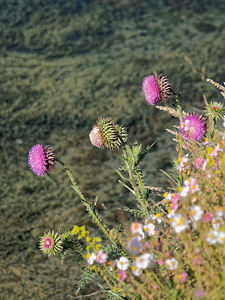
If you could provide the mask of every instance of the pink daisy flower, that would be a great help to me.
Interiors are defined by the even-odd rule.
[[[202,139],[204,136],[206,132],[206,119],[205,117],[201,115],[201,116],[193,114],[191,114],[183,118],[183,119],[180,124],[180,129],[184,137],[188,140],[189,140],[193,139],[198,141]]]
[[[134,223],[132,223],[131,226],[131,230],[132,234],[138,234],[142,235],[143,233],[143,224],[136,222]]]
[[[187,271],[186,273],[184,270],[184,272],[178,275],[178,277],[181,283],[187,282],[186,281],[188,277]]]
[[[124,281],[126,279],[127,275],[125,271],[121,270],[119,273],[119,279],[120,281]]]
[[[105,253],[101,250],[99,250],[97,254],[96,261],[100,263],[105,263],[107,261],[107,257],[108,257],[106,253]]]
[[[49,146],[44,146],[40,144],[36,144],[30,149],[28,157],[28,161],[29,165],[32,170],[36,175],[41,176],[45,175],[47,171],[53,169],[55,164],[56,158],[56,157],[52,150]]]
[[[199,169],[204,162],[204,159],[202,158],[198,158],[195,164],[197,169]]]
[[[170,97],[171,93],[171,90],[169,82],[166,77],[161,75],[157,76],[157,74],[154,75],[156,76],[151,75],[144,78],[142,85],[142,89],[145,97],[148,103],[152,105],[156,105],[158,103],[162,100],[166,100]]]
[[[206,212],[203,218],[204,221],[209,222],[212,220],[212,216],[213,216],[211,212]]]

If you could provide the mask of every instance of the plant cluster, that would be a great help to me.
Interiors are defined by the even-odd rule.
[[[95,204],[86,199],[72,173],[65,163],[60,160],[49,146],[36,145],[31,148],[28,161],[31,168],[37,175],[43,176],[53,169],[56,162],[62,165],[70,179],[73,187],[92,218],[108,239],[110,243],[103,243],[100,237],[93,237],[84,226],[75,225],[71,231],[63,233],[50,231],[42,236],[40,240],[40,250],[45,254],[49,255],[60,254],[62,260],[68,251],[73,251],[81,256],[86,262],[86,267],[77,290],[77,294],[86,282],[98,276],[102,278],[98,286],[108,299],[213,299],[223,299],[225,292],[224,256],[225,252],[225,179],[225,112],[223,104],[218,102],[209,102],[204,96],[205,106],[204,113],[187,113],[182,110],[180,96],[173,91],[168,80],[165,76],[155,74],[146,77],[143,81],[142,89],[148,103],[178,118],[179,122],[173,130],[167,129],[173,135],[176,145],[177,155],[174,159],[174,172],[168,175],[173,183],[173,188],[164,189],[145,185],[140,163],[151,149],[150,145],[145,151],[136,141],[131,147],[128,143],[126,129],[122,126],[117,125],[110,117],[101,117],[91,131],[89,135],[91,143],[96,147],[111,150],[120,149],[121,153],[122,166],[116,171],[120,178],[119,182],[134,195],[137,204],[132,208],[125,208],[126,212],[134,216],[134,221],[130,226],[129,233],[119,228],[108,229],[102,220]],[[209,79],[208,82],[219,88],[225,99],[225,87]],[[222,129],[217,129],[215,125],[219,120],[223,120]],[[175,99],[175,106],[168,106],[168,100]],[[154,195],[161,196],[160,201]]]

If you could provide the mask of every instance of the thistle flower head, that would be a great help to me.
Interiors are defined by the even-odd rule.
[[[200,115],[196,114],[193,113],[188,115],[184,118],[183,119],[180,124],[180,129],[184,137],[188,140],[189,140],[193,139],[198,141],[202,139],[204,136],[206,132],[206,118],[204,115]]]
[[[142,89],[145,97],[148,103],[152,105],[156,105],[158,103],[163,100],[167,100],[171,95],[171,89],[170,84],[167,78],[161,74],[158,76],[156,73],[155,75],[151,75],[144,78],[142,85]]]
[[[119,148],[122,144],[122,143],[126,141],[127,137],[126,130],[125,128],[114,123],[112,119],[109,117],[103,117],[105,118],[100,118],[97,123],[93,128],[89,135],[90,140],[93,145],[99,148],[107,148],[113,150],[111,149]]]
[[[33,172],[39,176],[41,176],[45,175],[47,171],[53,169],[55,165],[56,157],[54,153],[50,147],[48,146],[44,146],[40,144],[36,144],[30,149],[28,157],[28,161],[29,165]]]
[[[223,104],[215,101],[211,102],[210,102],[205,112],[208,117],[214,119],[216,121],[220,119],[225,115],[225,111],[224,106]]]
[[[63,247],[62,246],[62,242],[61,238],[58,233],[54,233],[54,231],[50,231],[52,232],[45,233],[40,239],[39,247],[41,251],[45,254],[50,255],[55,255],[56,253],[61,251]]]

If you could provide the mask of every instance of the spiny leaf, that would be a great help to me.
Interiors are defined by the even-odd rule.
[[[139,151],[139,153],[136,161],[135,166],[139,165],[139,163],[143,160],[146,155],[147,154],[149,153],[151,149],[157,141],[157,139],[154,143],[148,146],[147,146],[145,150]]]
[[[129,179],[123,176],[121,172],[119,170],[115,170],[119,176],[123,179],[127,181],[129,181]]]
[[[76,292],[76,296],[77,295],[82,287],[86,284],[92,280],[96,277],[96,275],[95,271],[92,270],[87,267],[84,270],[84,271],[79,282],[78,287]]]
[[[133,216],[140,217],[138,218],[143,218],[143,211],[138,209],[133,209],[125,208],[121,208],[125,211],[128,212]],[[144,215],[145,217],[145,212]]]
[[[127,189],[132,193],[135,194],[135,192],[128,186],[123,182],[120,180],[119,179],[119,183]]]

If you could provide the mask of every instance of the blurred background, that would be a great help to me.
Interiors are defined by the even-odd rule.
[[[38,177],[28,168],[27,155],[33,144],[41,143],[51,145],[57,156],[68,164],[87,198],[92,201],[98,196],[98,206],[104,221],[109,226],[121,224],[127,229],[131,218],[118,207],[134,207],[136,203],[131,195],[119,184],[115,169],[120,166],[120,151],[112,152],[95,148],[90,144],[88,134],[100,116],[110,116],[118,123],[127,127],[130,144],[136,140],[145,147],[159,139],[142,165],[147,185],[166,187],[171,184],[161,170],[169,171],[172,166],[172,160],[176,153],[172,137],[164,130],[178,124],[178,120],[151,107],[146,101],[142,93],[142,81],[145,76],[157,72],[167,76],[174,90],[181,93],[183,106],[187,112],[197,111],[203,107],[203,93],[210,100],[223,100],[218,91],[206,82],[207,77],[221,83],[225,81],[224,44],[225,37],[224,24],[224,1],[208,0],[195,1],[181,0],[43,0],[0,0],[0,173],[0,275],[0,299],[73,299],[83,265],[78,256],[69,255],[62,265],[59,257],[44,257],[38,248],[39,237],[48,230],[63,231],[72,229],[75,224],[84,225],[95,235],[101,234],[91,221],[60,165],[51,172],[52,180],[48,176]],[[91,284],[80,291],[84,295],[99,289],[97,284]],[[99,294],[87,299],[106,299]]]

